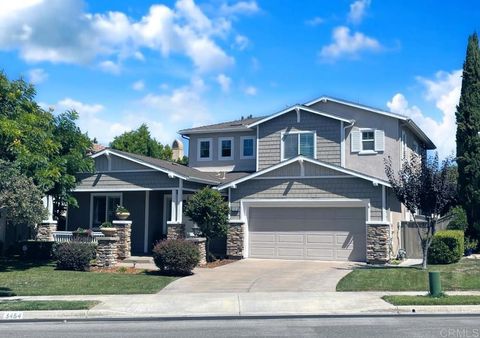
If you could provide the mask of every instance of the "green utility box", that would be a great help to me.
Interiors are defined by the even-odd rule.
[[[430,295],[434,297],[440,297],[442,293],[440,276],[440,272],[429,272],[429,285]]]

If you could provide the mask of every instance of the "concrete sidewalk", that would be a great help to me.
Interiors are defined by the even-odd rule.
[[[14,297],[9,299],[36,300],[98,300],[103,302],[90,310],[72,311],[23,311],[23,319],[123,318],[168,317],[193,317],[254,316],[321,315],[387,314],[410,313],[414,307],[416,313],[480,313],[480,306],[406,306],[396,307],[382,300],[382,296],[388,294],[426,294],[418,292],[273,292],[258,292],[254,293],[204,293],[176,294],[124,295],[58,296]],[[452,292],[448,294],[480,294],[480,292]],[[4,316],[4,312],[0,312],[0,321]]]

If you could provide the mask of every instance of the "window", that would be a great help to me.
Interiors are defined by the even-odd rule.
[[[219,148],[219,154],[218,156],[220,160],[229,160],[233,159],[233,148],[234,142],[233,138],[228,137],[230,138],[222,137],[224,138],[219,138],[218,144]]]
[[[284,134],[282,139],[283,153],[282,155],[283,159],[286,159],[294,157],[298,155],[302,155],[307,157],[314,158],[316,157],[315,152],[316,145],[315,144],[315,132],[292,132],[287,134]]]
[[[198,142],[198,154],[197,159],[200,161],[211,160],[212,151],[211,147],[212,141],[211,139],[199,139]]]
[[[93,194],[92,197],[91,211],[92,217],[91,227],[99,227],[102,223],[107,221],[111,221],[115,219],[115,215],[116,207],[122,204],[122,198],[121,194]],[[83,225],[79,225],[80,227]]]
[[[368,131],[362,131],[362,151],[375,151],[375,140],[374,131],[372,130]]]
[[[250,159],[255,158],[255,139],[256,138],[247,136],[248,137],[241,137],[241,149],[240,158],[243,159]]]
[[[407,136],[405,132],[403,131],[402,130],[401,137],[401,159],[405,159],[407,156]]]

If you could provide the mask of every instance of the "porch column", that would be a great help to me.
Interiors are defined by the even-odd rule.
[[[179,187],[177,195],[177,206],[176,219],[177,223],[182,223],[183,215],[183,180],[181,179],[179,179]]]
[[[176,221],[177,202],[177,190],[175,189],[172,190],[171,209],[171,216],[170,223],[175,223]]]
[[[167,239],[176,239],[185,238],[185,225],[180,221],[178,221],[182,219],[181,215],[182,213],[181,205],[181,201],[179,204],[179,195],[182,196],[183,194],[179,188],[178,192],[177,189],[173,189],[172,192],[171,215],[171,219],[167,223]],[[180,215],[180,218],[177,216]]]

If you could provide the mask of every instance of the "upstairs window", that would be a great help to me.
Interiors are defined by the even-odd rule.
[[[219,159],[222,160],[229,160],[233,159],[233,142],[234,144],[233,138],[219,138]]]
[[[375,149],[375,142],[374,131],[362,131],[362,151],[374,151]]]
[[[383,130],[371,129],[359,129],[351,131],[351,152],[362,154],[375,154],[379,152],[383,152],[385,147],[385,136]]]
[[[212,141],[211,139],[199,139],[198,142],[198,160],[203,161],[207,160],[211,160],[212,156],[212,151],[211,147]]]
[[[254,137],[250,137],[246,136],[248,137],[241,137],[241,150],[240,155],[241,159],[251,159],[255,157],[255,141]]]
[[[291,133],[284,134],[282,140],[283,153],[282,154],[282,159],[288,159],[294,157],[298,155],[302,155],[306,157],[315,158],[315,132],[289,132]]]

